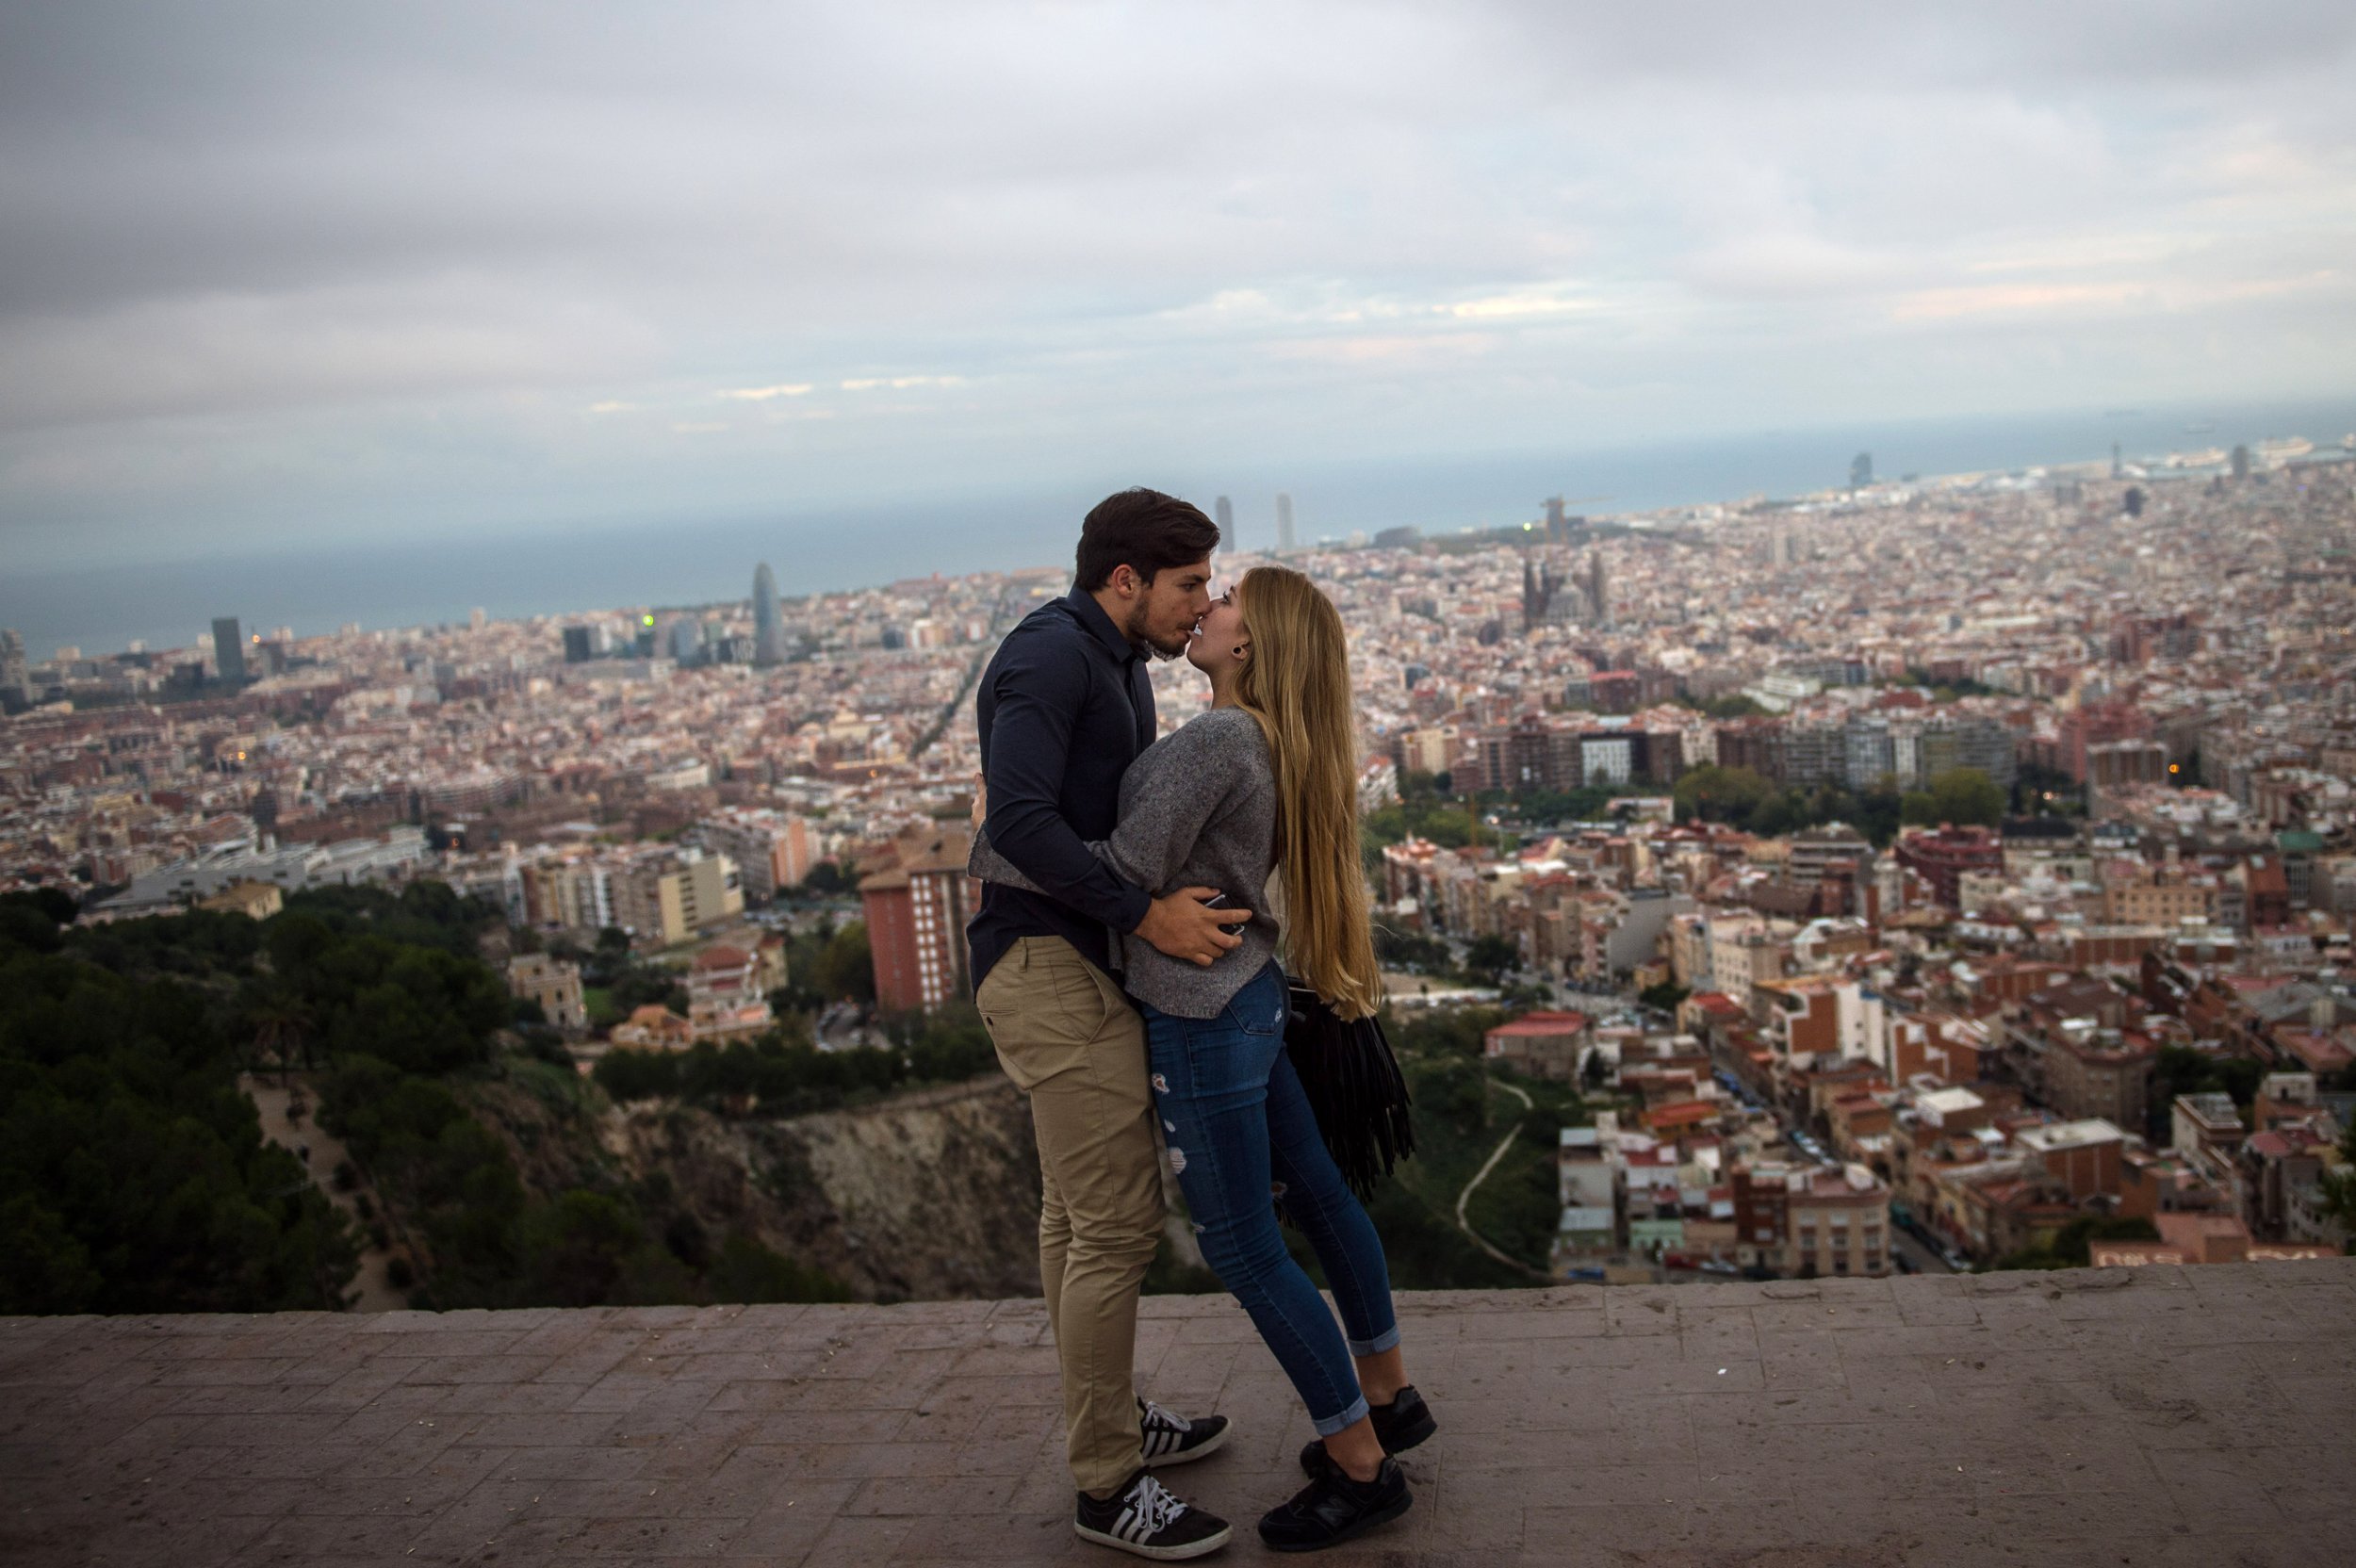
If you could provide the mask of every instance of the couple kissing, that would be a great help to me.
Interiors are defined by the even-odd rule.
[[[1133,1370],[1138,1288],[1163,1231],[1162,1149],[1191,1212],[1205,1261],[1244,1308],[1305,1405],[1316,1437],[1300,1453],[1308,1484],[1259,1521],[1260,1538],[1274,1550],[1313,1550],[1350,1539],[1406,1512],[1413,1499],[1394,1454],[1427,1439],[1437,1423],[1407,1379],[1381,1239],[1332,1155],[1285,1045],[1293,983],[1343,1021],[1372,1018],[1381,997],[1357,827],[1355,736],[1345,633],[1335,606],[1301,572],[1262,565],[1215,599],[1209,593],[1219,529],[1188,502],[1142,488],[1109,497],[1086,516],[1072,593],[1034,610],[1006,638],[985,670],[976,698],[984,785],[971,869],[985,886],[969,935],[977,1002],[1004,1068],[1031,1102],[1041,1163],[1040,1267],[1058,1364],[1079,1537],[1154,1560],[1194,1559],[1225,1546],[1231,1527],[1161,1485],[1156,1470],[1210,1456],[1230,1435],[1226,1416],[1180,1414],[1138,1396]],[[1207,710],[1159,740],[1148,661],[1183,655],[1210,683]],[[1285,1247],[1277,1211],[1309,1241],[1332,1287],[1340,1323]]]

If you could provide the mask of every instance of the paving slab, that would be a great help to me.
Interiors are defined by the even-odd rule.
[[[1406,1294],[1399,1301],[1410,1370],[1443,1422],[1439,1436],[1404,1458],[1417,1501],[1407,1517],[1324,1560],[1400,1568],[1589,1563],[1622,1568],[1968,1568],[1974,1564],[2339,1564],[2356,1516],[2347,1480],[2356,1420],[2356,1258],[2297,1263],[1918,1279]],[[0,1561],[27,1568],[316,1564],[757,1563],[777,1567],[1125,1561],[1072,1536],[1055,1362],[1038,1301],[475,1313],[0,1320]],[[1186,1410],[1222,1409],[1239,1423],[1224,1451],[1165,1478],[1239,1527],[1221,1560],[1267,1559],[1251,1524],[1295,1490],[1307,1419],[1243,1314],[1224,1297],[1148,1298],[1137,1341],[1144,1392]]]

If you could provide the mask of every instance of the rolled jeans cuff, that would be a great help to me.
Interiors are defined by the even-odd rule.
[[[1330,1437],[1366,1418],[1369,1413],[1369,1405],[1362,1394],[1353,1399],[1352,1403],[1338,1414],[1330,1417],[1315,1419],[1313,1425],[1318,1438]]]
[[[1401,1328],[1395,1323],[1390,1329],[1371,1339],[1363,1341],[1352,1339],[1345,1341],[1349,1351],[1354,1358],[1382,1353],[1398,1346],[1401,1341]]]

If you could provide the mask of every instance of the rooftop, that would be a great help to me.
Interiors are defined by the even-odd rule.
[[[1407,1518],[1327,1560],[1426,1565],[1511,1561],[1647,1565],[2319,1564],[2342,1560],[2349,1517],[2344,1459],[2356,1440],[2356,1260],[1837,1281],[1402,1296],[1409,1363],[1443,1429],[1407,1459],[1417,1503]],[[0,1552],[11,1564],[292,1562],[527,1564],[598,1558],[780,1564],[1116,1562],[1071,1536],[1054,1360],[1038,1301],[332,1315],[0,1319],[0,1457],[9,1478]],[[1220,1561],[1259,1558],[1250,1522],[1301,1484],[1293,1457],[1307,1422],[1241,1312],[1221,1297],[1148,1298],[1137,1358],[1145,1389],[1180,1409],[1225,1411],[1238,1428],[1225,1452],[1171,1477],[1184,1494],[1243,1527]]]

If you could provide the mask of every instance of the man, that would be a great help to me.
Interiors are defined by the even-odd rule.
[[[1227,1543],[1228,1525],[1163,1490],[1146,1467],[1201,1458],[1225,1440],[1223,1416],[1190,1421],[1136,1396],[1133,1365],[1137,1289],[1162,1233],[1163,1206],[1142,1022],[1117,982],[1118,933],[1134,933],[1167,954],[1206,965],[1240,940],[1224,927],[1250,919],[1248,910],[1205,907],[1218,890],[1189,887],[1163,898],[1128,885],[1087,850],[1085,841],[1112,836],[1121,774],[1157,734],[1147,657],[1179,655],[1209,605],[1210,558],[1219,532],[1197,507],[1142,488],[1108,497],[1085,518],[1072,592],[1027,615],[995,652],[976,694],[989,841],[1043,893],[986,883],[969,935],[978,1004],[1006,1070],[1031,1100],[1042,1168],[1041,1279],[1060,1367],[1078,1535],[1163,1561],[1203,1556]]]

